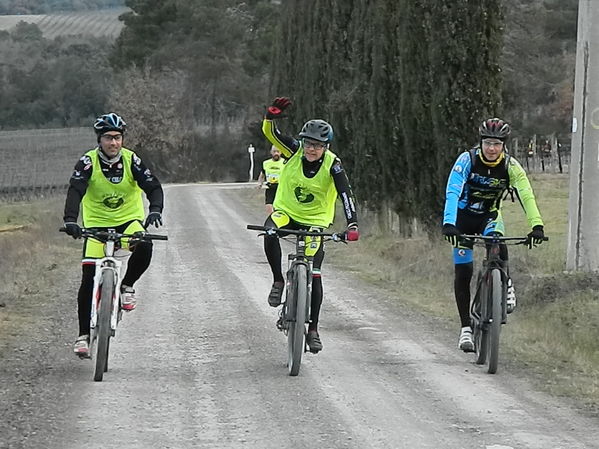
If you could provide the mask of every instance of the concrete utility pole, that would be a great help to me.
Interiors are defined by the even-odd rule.
[[[575,92],[571,152],[568,244],[566,268],[570,270],[591,271],[599,270],[599,117],[599,0],[579,0]]]

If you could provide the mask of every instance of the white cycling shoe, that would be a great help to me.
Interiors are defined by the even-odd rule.
[[[472,336],[472,330],[470,326],[461,328],[460,335],[458,345],[459,349],[463,350],[465,352],[475,352],[474,344]]]
[[[135,295],[135,290],[131,287],[123,285],[121,289],[121,308],[126,311],[131,311],[135,309],[137,301]]]
[[[512,279],[508,277],[507,284],[506,307],[506,312],[509,314],[513,312],[516,307],[516,297],[513,285]]]
[[[89,345],[89,335],[80,335],[76,340],[74,344],[73,350],[75,354],[81,358],[91,358],[90,350]]]

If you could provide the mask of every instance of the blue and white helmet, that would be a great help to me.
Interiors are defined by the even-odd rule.
[[[110,113],[99,116],[93,126],[96,133],[99,136],[109,131],[117,131],[124,134],[126,127],[126,123],[120,116],[115,113]]]

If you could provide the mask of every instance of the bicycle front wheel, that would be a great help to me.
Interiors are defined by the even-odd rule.
[[[503,290],[502,286],[501,273],[499,269],[494,269],[492,272],[492,281],[491,310],[489,333],[489,359],[488,372],[492,374],[496,373],[498,365],[500,335],[501,331],[502,313],[502,296]]]
[[[295,272],[293,276],[293,292],[294,318],[290,323],[288,334],[288,367],[290,376],[297,376],[299,372],[303,353],[305,348],[305,344],[304,340],[305,336],[306,308],[308,299],[307,268],[304,264],[297,264],[295,268]]]
[[[97,336],[95,362],[94,381],[102,381],[104,372],[107,368],[107,364],[109,349],[109,345],[111,334],[111,327],[110,320],[113,302],[115,285],[114,280],[114,273],[110,270],[105,270],[102,275],[102,281],[97,323],[96,328]]]
[[[489,281],[485,273],[485,277],[480,284],[480,288],[477,294],[476,302],[478,301],[477,319],[473,319],[473,332],[476,354],[475,364],[483,365],[486,362],[488,350],[488,342],[489,338],[487,325],[485,324],[488,318],[488,305]]]

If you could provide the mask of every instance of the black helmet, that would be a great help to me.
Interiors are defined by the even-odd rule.
[[[330,143],[333,139],[333,129],[331,125],[325,121],[320,119],[313,119],[306,122],[299,133],[299,137],[303,138],[307,138],[326,143]]]
[[[495,138],[503,141],[507,139],[511,132],[511,128],[509,124],[498,118],[493,118],[485,120],[480,126],[479,129],[480,139],[489,138]]]
[[[93,126],[95,131],[99,136],[109,131],[117,131],[124,134],[126,127],[126,123],[120,116],[115,113],[109,113],[101,116],[97,118]]]

